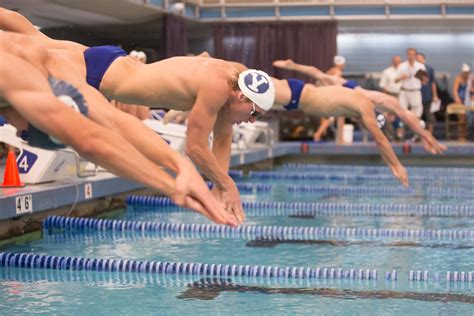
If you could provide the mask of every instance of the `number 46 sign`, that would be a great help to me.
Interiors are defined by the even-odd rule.
[[[32,195],[23,195],[25,196],[20,196],[16,197],[15,201],[16,209],[16,214],[19,215],[33,212],[33,202]]]

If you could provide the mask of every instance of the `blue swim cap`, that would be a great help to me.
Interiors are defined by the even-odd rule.
[[[73,86],[67,82],[49,77],[48,81],[55,96],[66,105],[72,108],[85,116],[88,116],[88,107],[81,93]],[[61,149],[67,147],[54,137],[48,135],[31,124],[29,126],[27,138],[28,144],[32,146],[50,150]]]

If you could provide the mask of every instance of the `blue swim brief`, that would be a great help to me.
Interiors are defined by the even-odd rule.
[[[86,78],[87,83],[95,88],[99,90],[100,85],[103,77],[105,73],[109,67],[118,57],[127,56],[127,53],[122,49],[120,47],[108,45],[109,46],[104,46],[90,47],[84,51],[84,57],[87,71]]]
[[[298,109],[301,95],[303,89],[305,84],[305,82],[301,80],[295,79],[289,79],[287,80],[291,91],[291,100],[288,104],[284,106],[285,109],[289,111],[290,110]]]

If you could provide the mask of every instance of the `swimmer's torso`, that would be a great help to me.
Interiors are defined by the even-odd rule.
[[[355,92],[349,89],[337,86],[317,87],[310,84],[306,84],[303,89],[301,95],[298,108],[306,113],[321,116],[333,116],[340,115],[350,117],[355,117],[359,116],[359,109],[355,109],[347,104],[352,104],[348,98],[355,97]],[[279,110],[284,110],[283,106],[289,103],[291,99],[291,92],[287,80],[281,80],[273,78],[276,92],[274,109]]]
[[[300,102],[300,108],[307,113],[322,116],[335,116],[356,117],[360,116],[360,109],[356,109],[353,105],[355,103],[350,100],[357,97],[355,91],[345,88],[337,86],[333,86],[317,87],[313,85],[306,84],[302,92]]]
[[[154,107],[164,107],[183,111],[190,110],[196,101],[196,97],[201,85],[210,79],[228,80],[236,73],[236,69],[230,66],[226,62],[216,59],[200,57],[175,57],[151,64],[146,65],[127,57],[121,57],[114,61],[104,76],[100,87],[101,91],[107,96],[125,103],[138,104]],[[216,91],[217,94],[223,91]]]

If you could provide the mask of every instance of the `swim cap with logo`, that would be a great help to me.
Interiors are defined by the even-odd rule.
[[[238,83],[240,89],[246,97],[247,97],[259,107],[265,111],[270,110],[273,105],[275,97],[275,89],[272,81],[269,75],[261,70],[249,69],[239,74]]]

